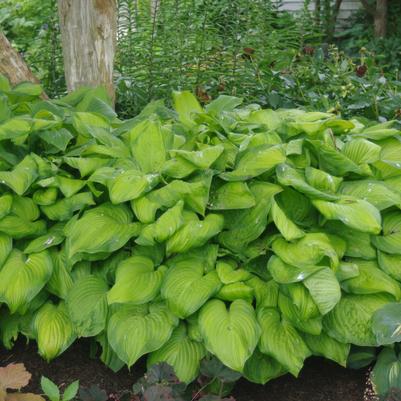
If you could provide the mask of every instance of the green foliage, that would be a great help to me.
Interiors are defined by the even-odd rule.
[[[170,364],[181,382],[190,383],[200,374],[214,377],[207,384],[222,397],[237,375],[262,384],[287,372],[297,376],[309,355],[324,356],[345,366],[351,346],[372,347],[391,344],[401,339],[398,319],[401,290],[397,268],[401,239],[400,132],[395,121],[377,124],[358,117],[347,121],[331,113],[263,109],[255,104],[241,108],[242,99],[222,96],[203,108],[190,92],[174,92],[174,113],[159,102],[150,103],[136,118],[124,121],[117,118],[101,89],[85,89],[54,101],[41,101],[36,85],[26,83],[11,89],[3,79],[2,106],[0,161],[1,192],[0,201],[0,339],[9,348],[20,334],[37,341],[39,353],[48,361],[58,356],[78,337],[90,337],[102,347],[101,359],[114,370],[133,365],[146,354],[149,366],[163,362]],[[44,379],[44,384],[52,401],[61,400],[55,388]],[[216,367],[201,365],[212,356],[219,359]],[[354,366],[369,359],[366,354],[354,358]],[[63,396],[67,401],[76,387]]]

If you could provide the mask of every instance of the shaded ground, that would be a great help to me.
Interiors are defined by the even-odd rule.
[[[244,380],[238,383],[233,394],[237,401],[363,401],[366,375],[366,371],[354,371],[344,369],[335,364],[322,359],[315,358],[308,360],[298,380],[289,375],[275,380],[264,386],[252,384]],[[58,384],[68,383],[79,378],[81,385],[86,386],[97,384],[109,393],[115,393],[130,389],[138,377],[142,375],[145,367],[140,364],[130,371],[123,370],[115,374],[98,360],[89,358],[89,342],[81,341],[74,345],[61,356],[49,365],[39,357],[34,344],[28,345],[20,341],[11,352],[0,348],[0,366],[13,362],[23,362],[33,376],[30,386],[27,390],[40,392],[39,385],[39,380],[42,374],[48,377]]]

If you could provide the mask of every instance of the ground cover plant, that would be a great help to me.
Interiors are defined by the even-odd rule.
[[[149,367],[162,361],[171,365],[180,381],[188,383],[198,377],[201,361],[213,355],[230,369],[259,384],[289,372],[297,377],[306,358],[312,355],[323,356],[345,366],[352,346],[365,347],[390,346],[380,360],[387,368],[382,371],[383,394],[395,385],[394,369],[400,364],[392,345],[400,340],[400,299],[401,151],[400,132],[394,122],[378,123],[360,119],[343,120],[334,114],[296,110],[262,110],[257,104],[241,107],[242,99],[223,95],[202,108],[190,92],[174,92],[174,112],[157,101],[149,104],[135,119],[119,121],[102,89],[82,89],[56,101],[41,100],[41,87],[25,83],[12,88],[3,77],[0,81],[0,179],[2,190],[0,201],[0,339],[9,349],[19,335],[36,340],[40,354],[49,361],[61,354],[79,337],[90,337],[102,347],[101,359],[114,370],[133,365],[146,354]]]

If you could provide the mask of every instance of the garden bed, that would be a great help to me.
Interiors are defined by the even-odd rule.
[[[237,401],[364,401],[364,392],[366,380],[366,370],[353,370],[345,369],[336,364],[321,358],[312,358],[306,361],[305,366],[300,375],[299,379],[286,375],[270,382],[264,386],[255,384],[242,380],[235,387],[233,395]],[[114,373],[103,364],[98,358],[94,359],[89,358],[90,348],[88,342],[80,340],[59,357],[48,365],[37,353],[36,344],[32,343],[27,345],[22,341],[18,342],[12,351],[0,350],[0,366],[13,362],[23,362],[32,374],[32,380],[27,390],[41,393],[39,382],[41,375],[48,377],[60,385],[64,383],[68,384],[79,378],[81,386],[97,385],[111,395],[115,394],[119,396],[127,390],[131,389],[133,383],[144,373],[145,364],[142,360],[129,371],[124,369],[118,373]]]

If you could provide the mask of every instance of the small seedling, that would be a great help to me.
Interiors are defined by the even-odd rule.
[[[79,380],[75,381],[68,386],[67,387],[62,395],[59,388],[56,384],[46,377],[42,375],[41,382],[41,386],[42,390],[47,397],[51,401],[69,401],[73,400],[76,396],[78,392],[79,386]]]

